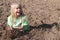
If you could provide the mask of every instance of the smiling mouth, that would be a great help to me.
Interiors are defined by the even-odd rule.
[[[17,12],[15,13],[19,13],[21,12]]]

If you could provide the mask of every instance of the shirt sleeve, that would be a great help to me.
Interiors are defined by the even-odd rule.
[[[12,26],[11,19],[10,15],[7,19],[7,24],[10,28]]]
[[[25,16],[22,21],[23,28],[24,30],[28,30],[29,28],[28,20],[26,16]]]

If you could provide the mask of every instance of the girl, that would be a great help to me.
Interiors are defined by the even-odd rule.
[[[11,5],[11,9],[10,12],[11,10],[11,15],[9,17],[8,15],[7,24],[8,25],[7,30],[13,31],[11,30],[15,29],[20,30],[20,31],[24,31],[29,30],[29,26],[27,18],[25,15],[23,15],[21,7],[22,6],[16,3],[15,3]]]
[[[15,3],[11,5],[11,10],[10,8],[11,14],[12,15],[8,16],[7,21],[7,25],[8,25],[6,29],[7,29],[5,33],[3,34],[2,39],[4,40],[7,39],[5,40],[14,39],[16,37],[17,37],[22,34],[23,31],[23,33],[26,32],[28,29],[29,31],[29,26],[27,18],[25,15],[23,15],[21,7],[22,6],[16,3]],[[21,33],[21,34],[20,35],[20,33]]]

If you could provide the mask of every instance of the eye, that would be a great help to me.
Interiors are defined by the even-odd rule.
[[[20,7],[15,8],[18,9],[20,9]]]
[[[15,9],[20,9],[18,7]]]

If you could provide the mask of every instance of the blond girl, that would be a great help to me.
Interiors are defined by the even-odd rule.
[[[22,31],[23,33],[26,32],[28,29],[29,31],[29,26],[27,18],[25,15],[23,15],[22,9],[20,4],[15,3],[11,4],[10,14],[11,12],[10,16],[7,17],[7,23],[6,32],[3,34],[2,39],[3,40],[7,39],[5,40],[11,40],[20,35],[17,35],[21,33]]]
[[[11,14],[12,15],[8,16],[7,21],[7,26],[8,24],[7,30],[11,30],[16,29],[22,31],[20,30],[24,31],[29,30],[29,26],[27,18],[23,13],[22,10],[21,5],[16,3],[12,3],[14,4],[11,4],[11,10],[10,8]]]

